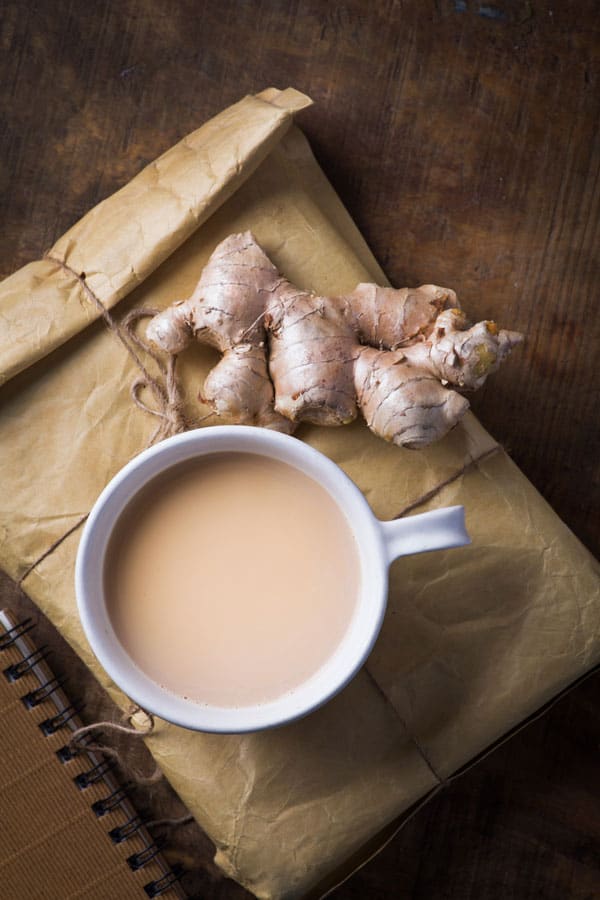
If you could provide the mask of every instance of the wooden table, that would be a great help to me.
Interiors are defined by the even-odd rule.
[[[122,0],[118,2],[4,0],[2,17],[1,92],[6,125],[1,138],[4,235],[0,255],[1,276],[33,259],[93,205],[122,185],[158,154],[241,95],[270,86],[297,86],[316,101],[299,119],[318,158],[394,285],[433,281],[454,287],[472,315],[527,332],[527,343],[472,401],[476,413],[590,551],[600,556],[600,485],[598,255],[600,132],[598,128],[600,87],[597,4],[589,0],[563,0],[559,3],[461,0],[365,0],[335,4],[313,0],[219,0]],[[600,813],[597,802],[600,713],[596,704],[598,680],[590,679],[415,815],[385,851],[334,893],[337,900],[391,898],[506,900],[579,900],[600,896]],[[173,855],[188,864],[187,887],[206,900],[233,900],[248,895],[213,870],[209,843],[193,824],[172,835]],[[138,802],[152,813],[179,812],[179,802],[165,785],[145,790]],[[40,625],[55,651],[55,668],[87,678],[72,654],[46,623]],[[88,678],[88,714],[106,713],[109,703]],[[25,611],[29,602],[6,579],[0,583],[3,600]]]

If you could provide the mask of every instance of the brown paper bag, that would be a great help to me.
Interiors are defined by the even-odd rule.
[[[444,441],[424,451],[401,450],[377,439],[360,423],[339,430],[303,426],[297,434],[336,461],[356,481],[379,518],[393,518],[429,491],[435,494],[418,508],[464,503],[472,547],[397,561],[392,567],[388,613],[379,639],[364,669],[339,696],[306,719],[270,732],[234,736],[199,734],[160,722],[147,742],[162,770],[217,846],[217,861],[224,871],[262,898],[292,898],[315,892],[343,877],[404,811],[599,661],[600,591],[596,563],[470,414]],[[291,119],[309,100],[298,92],[270,90],[241,101],[178,144],[72,228],[43,259],[21,269],[0,286],[0,461],[2,468],[1,565],[39,604],[121,706],[128,702],[100,668],[83,637],[75,606],[73,568],[82,522],[110,476],[146,445],[157,423],[132,403],[129,388],[140,366],[102,318],[102,308],[111,309],[116,324],[135,306],[161,307],[190,293],[213,247],[229,233],[251,229],[270,257],[293,282],[324,294],[344,292],[362,281],[385,279]],[[189,415],[199,415],[194,398],[215,354],[194,346],[179,359]]]

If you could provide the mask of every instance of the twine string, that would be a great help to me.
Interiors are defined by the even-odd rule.
[[[116,320],[88,284],[85,273],[79,273],[64,261],[46,252],[45,258],[55,263],[78,282],[87,298],[97,310],[108,328],[121,343],[141,374],[131,386],[131,396],[138,408],[162,420],[148,442],[147,447],[164,438],[189,429],[193,425],[186,420],[183,408],[183,400],[176,376],[176,355],[170,355],[166,363],[154,348],[136,333],[135,328],[141,318],[153,316],[158,310],[140,309],[133,310],[126,316],[121,324]],[[136,348],[138,348],[151,359],[157,367],[165,382],[164,387],[160,380],[151,374]],[[153,395],[156,406],[150,407],[140,399],[139,393],[146,387]]]
[[[397,519],[403,517],[436,496],[446,487],[464,475],[473,467],[485,459],[498,452],[500,448],[500,444],[495,445],[475,456],[470,458],[458,469],[445,479],[401,509],[394,518]]]
[[[137,333],[136,327],[141,319],[154,317],[160,310],[151,308],[138,308],[129,312],[123,321],[122,327],[129,341],[152,359],[163,376],[164,386],[150,376],[142,367],[142,374],[131,385],[131,395],[134,402],[140,409],[162,420],[149,442],[151,445],[161,439],[190,429],[193,424],[186,419],[184,408],[184,402],[176,372],[177,354],[168,354],[166,362],[152,345]],[[140,392],[145,388],[150,388],[158,400],[157,407],[150,407],[140,398]]]
[[[82,739],[94,731],[105,730],[128,735],[139,739],[146,737],[155,731],[155,720],[153,715],[140,707],[136,706],[123,715],[124,720],[129,723],[136,713],[141,712],[147,717],[147,722],[139,727],[107,720],[97,722],[75,729],[72,733],[67,746],[73,753],[96,751],[116,761],[120,767],[128,773],[137,784],[148,785],[158,782],[162,777],[162,773],[158,764],[150,774],[145,774],[132,768],[126,760],[123,754],[113,747],[99,742],[82,742]]]

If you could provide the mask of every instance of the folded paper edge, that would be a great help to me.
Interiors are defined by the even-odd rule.
[[[513,727],[419,799],[416,803],[381,829],[382,830],[339,866],[337,875],[333,872],[331,877],[312,888],[303,896],[301,900],[324,900],[372,861],[397,837],[402,830],[433,798],[507,743],[515,736],[540,719],[562,700],[585,682],[600,675],[600,663],[594,665],[539,708]]]
[[[103,315],[101,309],[92,307],[86,295],[86,282],[104,308],[110,309],[143,281],[221,206],[252,174],[290,127],[296,113],[312,104],[309,97],[294,89],[269,88],[256,95],[249,95],[216,115],[146,166],[124,186],[94,207],[58,240],[42,259],[27,264],[0,283],[0,320],[3,332],[0,336],[0,385],[52,352]],[[174,224],[172,219],[167,219],[138,259],[133,251],[137,232],[129,229],[129,220],[123,224],[120,249],[122,257],[130,239],[132,244],[130,266],[117,276],[100,271],[92,258],[81,265],[80,258],[85,255],[85,248],[79,248],[80,235],[93,223],[107,221],[118,204],[134,197],[158,168],[173,167],[176,173],[179,158],[189,157],[191,145],[198,166],[212,167],[211,154],[204,153],[203,136],[214,141],[220,122],[241,119],[239,142],[232,140],[231,130],[225,129],[217,148],[223,153],[224,165],[216,183],[208,177],[195,179],[209,187],[195,199],[192,207],[182,208],[180,220]],[[37,331],[29,316],[19,317],[19,295],[26,290],[30,294],[29,301],[34,309],[36,293],[53,324],[42,340],[32,341],[31,335]],[[264,121],[249,141],[244,142],[243,112],[246,107],[263,111]],[[58,313],[41,301],[42,292],[47,291],[49,281],[55,286]],[[161,175],[161,187],[168,190],[168,175]],[[157,202],[160,208],[162,193]]]

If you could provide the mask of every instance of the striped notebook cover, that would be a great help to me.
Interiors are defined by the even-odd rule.
[[[82,724],[75,709],[45,661],[44,648],[37,648],[31,638],[32,621],[18,622],[8,610],[0,610],[0,895],[3,900],[140,900],[150,897],[183,898],[187,897],[178,880],[180,873],[171,869],[111,769],[111,763],[97,751],[87,750],[74,754],[68,748],[69,736]]]

